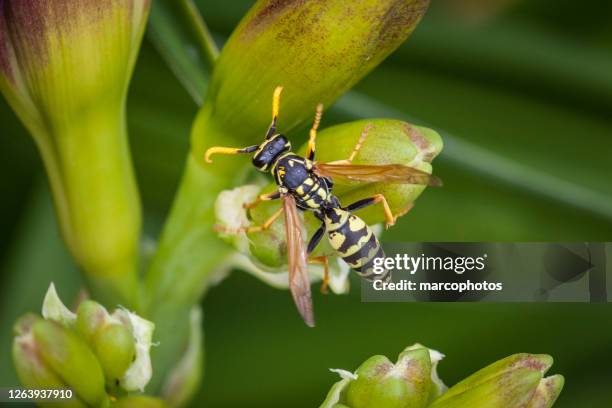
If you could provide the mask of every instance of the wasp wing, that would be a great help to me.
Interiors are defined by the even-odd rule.
[[[304,321],[310,327],[314,326],[314,320],[310,284],[307,269],[307,255],[302,234],[302,225],[298,213],[294,197],[290,195],[283,195],[283,203],[288,259],[289,277],[289,287],[298,310]]]
[[[354,181],[368,183],[382,182],[385,183],[392,183],[413,184],[435,186],[439,186],[443,185],[440,179],[426,172],[407,166],[399,164],[371,165],[366,164],[332,163],[315,163],[314,170],[318,175],[346,182]]]

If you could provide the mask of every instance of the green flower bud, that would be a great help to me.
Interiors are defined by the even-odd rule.
[[[93,349],[100,362],[102,368],[104,372],[107,383],[118,385],[119,381],[124,375],[134,360],[135,356],[135,347],[134,338],[127,328],[119,324],[109,324],[99,330],[93,340]]]
[[[204,106],[197,119],[192,136],[192,147],[197,159],[202,161],[205,148],[215,143],[232,141],[250,143],[260,141],[270,121],[269,99],[275,87],[281,85],[286,87],[278,127],[286,132],[305,121],[311,120],[314,108],[320,101],[327,106],[357,82],[408,38],[428,8],[429,0],[366,0],[358,3],[341,0],[318,2],[260,0],[255,4],[236,29],[224,47],[218,60]],[[227,163],[227,159],[220,159],[218,163]]]
[[[353,408],[420,408],[425,406],[428,401],[431,387],[431,364],[428,350],[424,349],[403,352],[396,365],[392,363],[384,356],[375,356],[369,359],[356,371],[357,379],[351,382],[347,388],[346,395],[346,403]]]
[[[513,408],[526,407],[534,395],[542,380],[543,374],[552,366],[552,357],[544,355],[518,354],[503,359],[484,368],[452,387],[440,397],[434,401],[431,407],[436,408],[450,407],[455,408],[469,407],[486,408]]]
[[[445,356],[434,350],[430,350],[418,343],[405,349],[400,355],[397,363],[393,364],[385,356],[375,356],[367,360],[354,374],[341,370],[332,370],[341,374],[342,380],[334,384],[320,408],[401,407],[456,408],[551,408],[563,388],[564,380],[560,374],[543,378],[544,373],[552,366],[552,357],[545,355],[518,354],[505,358],[482,369],[465,379],[446,391],[446,387],[439,378],[436,371],[437,363]]]
[[[544,374],[553,364],[553,360],[551,356],[547,355],[536,355],[524,353],[520,353],[502,359],[478,371],[449,389],[438,401],[444,400],[464,392],[477,386],[482,383],[499,376],[515,370],[524,368]]]
[[[552,407],[560,394],[564,385],[564,377],[560,375],[552,375],[554,376],[547,377],[541,380],[536,389],[535,393],[526,408],[548,408]]]
[[[131,396],[129,397],[123,398],[111,404],[111,408],[165,408],[168,406],[163,400],[151,397],[145,396]]]
[[[492,378],[480,384],[476,387],[450,398],[435,401],[429,406],[432,408],[439,408],[443,407],[456,408],[518,408],[526,406],[539,383],[542,378],[541,373],[524,368],[520,368]]]
[[[80,304],[76,314],[75,330],[90,346],[98,358],[103,369],[108,386],[113,389],[118,386],[127,391],[142,391],[151,378],[152,370],[150,359],[150,349],[152,342],[152,335],[154,328],[154,324],[134,314],[123,309],[117,309],[110,315],[102,305],[88,299]]]
[[[42,359],[38,351],[38,345],[35,343],[31,333],[31,328],[34,323],[43,319],[32,314],[28,314],[20,318],[16,324],[14,329],[16,336],[13,343],[13,357],[17,373],[23,385],[32,388],[63,388],[68,386],[64,382]]]
[[[442,150],[443,142],[438,133],[430,129],[413,125],[399,120],[389,119],[367,119],[345,123],[320,130],[317,139],[316,160],[321,163],[347,159],[355,147],[365,129],[368,128],[367,137],[352,163],[377,165],[390,164],[402,164],[432,174],[432,162]],[[344,205],[378,194],[384,194],[394,215],[400,215],[409,210],[415,201],[426,188],[422,185],[387,183],[365,183],[336,180],[333,191]],[[384,222],[384,215],[380,206],[373,206],[359,211],[359,216],[370,224]],[[300,154],[306,154],[306,145],[299,150]]]
[[[125,391],[142,391],[151,378],[152,370],[150,359],[150,348],[152,344],[152,335],[154,328],[154,324],[127,311],[118,308],[111,316],[101,305],[91,302],[84,302],[77,312],[77,318],[76,329],[89,343],[101,362],[109,385],[113,387],[120,385]]]
[[[394,364],[383,356],[376,356],[372,357],[362,364],[354,374],[349,373],[342,370],[336,370],[343,378],[340,382],[336,383],[320,408],[338,407],[363,408],[375,407],[380,408],[423,408],[428,406],[430,399],[437,394],[444,385],[439,381],[436,371],[437,362],[443,357],[440,353],[417,344],[406,349],[398,356],[398,361]]]
[[[448,388],[444,383],[439,377],[437,371],[437,367],[439,363],[445,356],[437,350],[429,349],[422,345],[418,343],[413,345],[406,348],[403,352],[408,352],[414,350],[424,349],[428,350],[431,363],[431,389],[429,399],[429,403],[435,399],[445,392]],[[400,354],[400,359],[402,358],[403,354],[404,353]]]
[[[340,375],[342,379],[334,384],[328,393],[325,400],[321,405],[320,408],[351,408],[338,402],[343,398],[342,394],[346,388],[351,381],[356,379],[358,377],[356,375],[347,371],[339,369],[332,369],[329,371],[335,372]]]
[[[72,388],[79,400],[89,405],[98,406],[107,401],[102,370],[96,358],[87,345],[75,334],[70,330],[55,322],[47,321],[35,316],[30,315],[19,320],[16,329],[16,336],[13,343],[13,356],[18,375],[22,383],[28,387],[41,388]],[[80,403],[73,406],[82,406]]]
[[[42,315],[45,319],[55,321],[65,327],[72,328],[89,344],[98,359],[108,384],[113,387],[119,382],[135,358],[135,341],[130,331],[121,324],[112,323],[113,320],[104,307],[96,302],[89,300],[82,302],[78,310],[78,314],[72,313],[61,301],[52,282],[43,301]]]
[[[91,300],[85,300],[78,306],[75,328],[76,332],[90,344],[93,344],[93,338],[101,327],[109,323],[110,317],[107,311],[103,306],[96,302]]]
[[[148,14],[149,0],[101,1],[64,0],[57,2],[41,0],[4,1],[0,10],[0,90],[34,139],[42,156],[50,182],[63,236],[71,252],[87,273],[99,295],[128,304],[136,292],[136,259],[141,220],[140,206],[126,137],[125,105],[126,93]]]

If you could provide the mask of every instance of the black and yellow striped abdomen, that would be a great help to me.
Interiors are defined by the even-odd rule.
[[[390,279],[390,275],[387,270],[382,274],[374,274],[374,260],[377,258],[384,258],[385,254],[377,238],[370,227],[360,218],[353,214],[339,208],[335,208],[326,212],[324,220],[326,224],[327,233],[331,246],[346,263],[354,270],[363,277],[369,280],[386,280]]]

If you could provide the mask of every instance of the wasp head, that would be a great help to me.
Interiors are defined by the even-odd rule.
[[[276,134],[263,142],[255,153],[252,160],[253,165],[259,170],[264,172],[269,170],[271,166],[282,153],[289,152],[291,149],[291,144],[285,136],[281,134]]]

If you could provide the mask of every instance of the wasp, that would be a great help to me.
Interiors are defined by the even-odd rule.
[[[252,208],[264,201],[282,199],[283,205],[261,225],[244,227],[233,231],[251,233],[267,230],[283,213],[288,251],[289,285],[295,303],[307,326],[314,326],[314,320],[310,286],[307,270],[307,262],[314,262],[324,264],[324,273],[323,291],[328,281],[328,257],[309,257],[326,233],[332,249],[355,271],[367,280],[390,280],[390,273],[376,274],[372,271],[374,260],[385,256],[382,246],[370,227],[353,212],[374,204],[382,203],[387,227],[393,225],[400,214],[394,216],[384,196],[379,194],[358,201],[347,206],[342,206],[338,198],[332,194],[333,180],[419,184],[437,186],[442,184],[439,179],[425,172],[399,164],[374,165],[352,164],[366,139],[370,126],[365,128],[348,159],[325,163],[315,162],[316,137],[324,106],[320,103],[316,108],[314,121],[310,130],[306,158],[294,153],[290,141],[276,129],[280,105],[280,96],[283,88],[279,86],[274,90],[272,108],[272,121],[261,144],[241,148],[223,147],[211,147],[205,153],[205,161],[211,163],[212,154],[253,154],[252,163],[258,171],[271,173],[278,187],[276,192],[259,195],[254,202],[246,204],[245,208]],[[312,212],[322,223],[305,246],[298,210]]]

